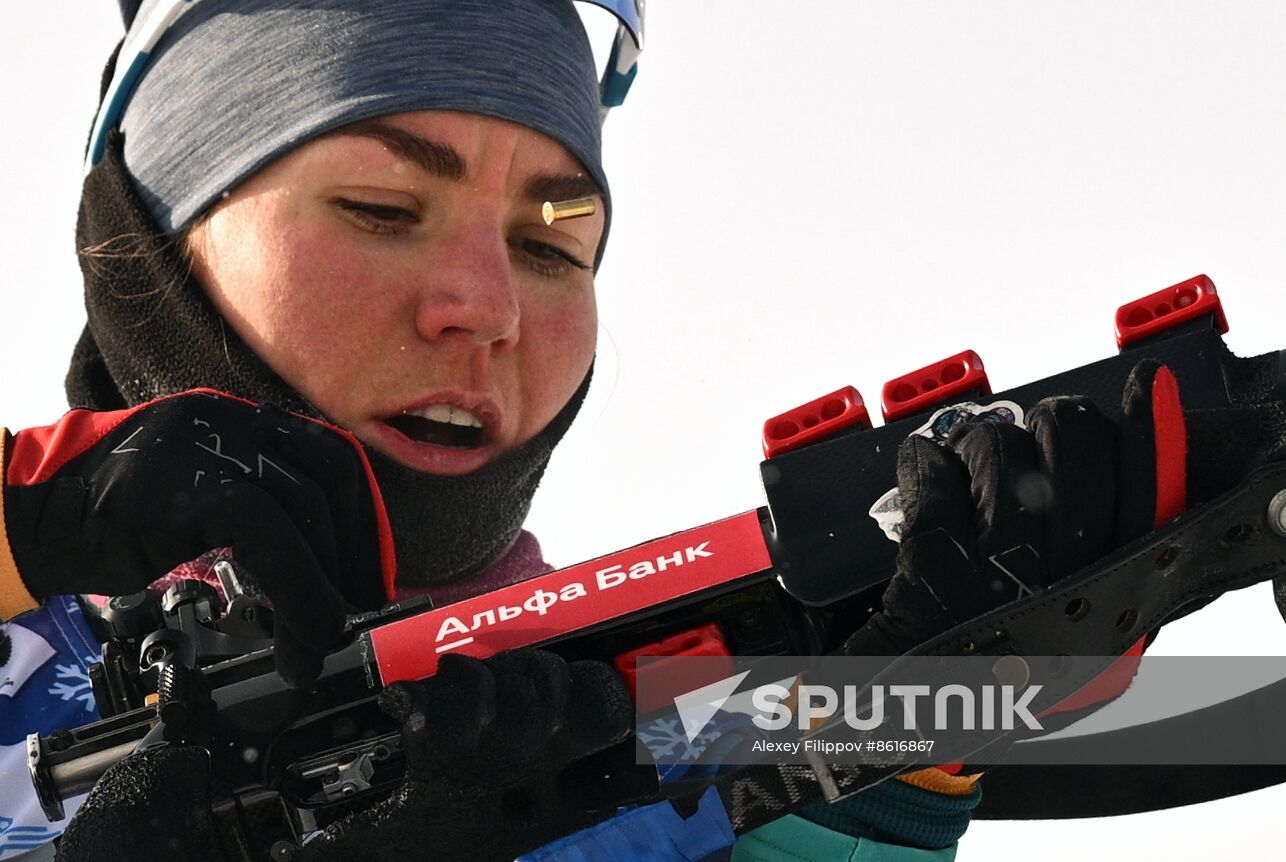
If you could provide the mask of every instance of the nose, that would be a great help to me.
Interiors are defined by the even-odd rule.
[[[416,311],[416,328],[419,336],[427,341],[462,339],[476,345],[503,349],[516,343],[519,335],[520,306],[504,235],[498,229],[477,225],[459,229],[443,239],[432,259],[425,265],[423,286]]]

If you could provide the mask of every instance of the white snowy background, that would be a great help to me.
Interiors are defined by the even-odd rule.
[[[606,158],[615,204],[612,238],[598,281],[602,321],[597,382],[579,421],[556,456],[531,519],[552,561],[569,563],[761,504],[759,432],[765,418],[851,382],[874,404],[883,380],[968,347],[979,351],[998,390],[1109,355],[1115,306],[1203,271],[1215,279],[1231,322],[1230,345],[1242,355],[1286,348],[1286,5],[1273,2],[901,2],[653,0],[641,72],[629,101],[606,125]],[[13,429],[48,422],[63,412],[62,376],[83,316],[73,237],[82,151],[102,65],[121,26],[112,0],[46,0],[8,5],[0,35],[0,278],[0,420]],[[961,860],[1263,858],[1279,855],[1285,787],[1187,809],[1095,821],[975,824],[962,843]],[[1166,631],[1152,652],[1214,655],[1285,654],[1286,630],[1263,587],[1231,596]]]

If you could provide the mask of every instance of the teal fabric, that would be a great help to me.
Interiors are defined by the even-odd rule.
[[[805,819],[837,832],[856,837],[864,837],[891,844],[934,849],[950,846],[959,840],[968,827],[973,809],[981,802],[981,790],[977,785],[969,794],[953,795],[938,793],[897,780],[889,780],[832,804],[822,802],[809,805],[797,813]]]
[[[957,848],[955,844],[935,851],[885,843],[870,838],[847,835],[827,828],[795,815],[788,815],[742,836],[734,847],[731,862],[954,862]]]

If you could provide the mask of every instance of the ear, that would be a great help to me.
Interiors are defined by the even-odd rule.
[[[127,30],[131,26],[137,14],[142,3],[142,0],[118,0],[121,12],[122,19]]]

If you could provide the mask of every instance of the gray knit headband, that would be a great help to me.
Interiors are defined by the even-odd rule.
[[[203,0],[177,22],[157,45],[121,119],[127,165],[153,218],[167,233],[176,234],[232,188],[278,156],[327,131],[373,116],[428,109],[458,110],[515,121],[561,142],[582,164],[610,201],[601,159],[599,88],[588,38],[570,0]],[[137,28],[159,0],[145,0],[134,21]]]

